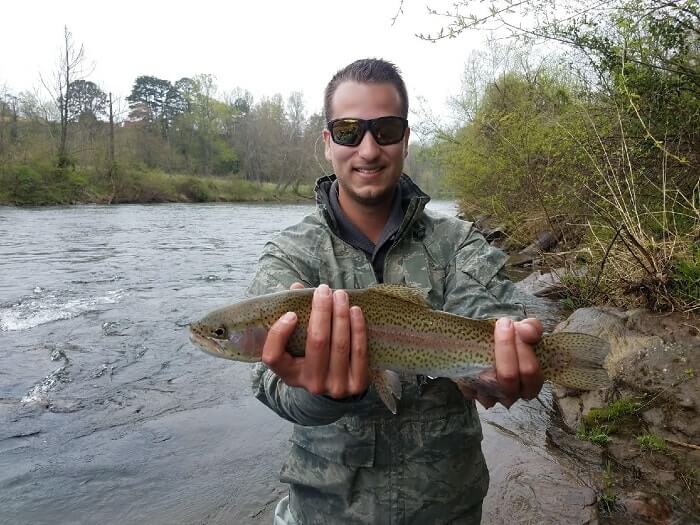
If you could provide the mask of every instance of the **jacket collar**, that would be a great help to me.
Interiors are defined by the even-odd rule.
[[[406,174],[402,174],[399,180],[399,184],[401,188],[402,207],[405,213],[404,220],[399,230],[400,234],[415,223],[421,216],[426,205],[431,198],[419,188]],[[330,198],[329,194],[332,184],[337,178],[335,174],[318,178],[314,190],[316,196],[316,200],[320,215],[324,218],[329,227],[337,234],[338,230],[338,225],[334,216],[330,209]]]

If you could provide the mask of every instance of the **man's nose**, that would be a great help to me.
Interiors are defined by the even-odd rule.
[[[381,150],[380,147],[375,140],[371,132],[367,130],[364,135],[358,147],[358,152],[359,156],[365,159],[371,159],[375,158],[379,155]]]

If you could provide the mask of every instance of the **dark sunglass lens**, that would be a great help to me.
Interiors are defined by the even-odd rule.
[[[395,144],[401,141],[403,137],[405,129],[405,121],[399,117],[384,117],[375,120],[373,128],[375,140],[378,144],[383,145]]]
[[[359,136],[361,132],[361,126],[359,121],[348,119],[334,122],[330,131],[331,131],[332,137],[335,142],[341,145],[356,145],[359,141]]]

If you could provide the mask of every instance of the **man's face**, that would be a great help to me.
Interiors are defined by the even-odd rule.
[[[396,144],[382,146],[377,144],[371,132],[367,131],[358,146],[342,146],[333,142],[327,129],[323,133],[325,145],[325,156],[332,164],[339,183],[341,206],[390,206],[394,190],[402,172],[404,159],[408,151],[409,129],[405,132],[403,140]],[[370,119],[387,116],[401,116],[401,102],[397,89],[389,83],[361,83],[347,81],[339,84],[333,96],[331,108],[332,112],[331,119],[348,118]]]

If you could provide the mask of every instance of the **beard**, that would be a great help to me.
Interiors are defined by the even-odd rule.
[[[370,188],[364,188],[359,192],[354,189],[351,184],[347,184],[344,180],[338,179],[338,183],[342,188],[344,194],[357,204],[363,207],[372,208],[380,206],[390,206],[393,201],[396,185],[386,187]]]

